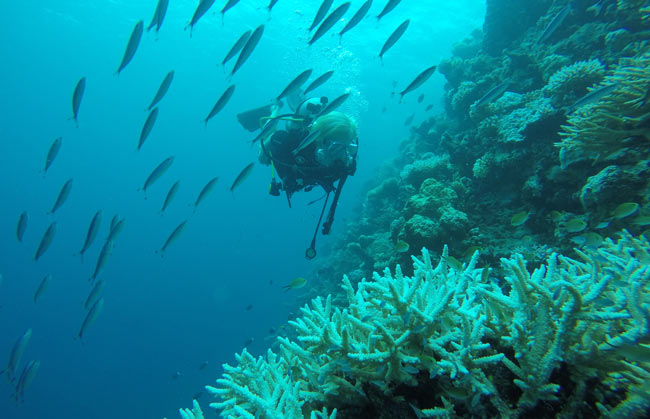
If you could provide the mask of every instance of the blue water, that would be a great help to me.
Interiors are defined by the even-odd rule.
[[[259,356],[268,346],[268,330],[283,323],[295,308],[294,297],[280,288],[297,276],[308,276],[311,264],[303,257],[321,207],[305,205],[321,193],[296,194],[290,210],[284,197],[271,197],[267,192],[271,169],[258,164],[251,175],[233,194],[227,189],[243,166],[257,159],[257,149],[247,143],[254,135],[241,129],[234,116],[239,112],[269,103],[295,75],[307,68],[314,68],[314,77],[333,68],[334,77],[315,93],[333,98],[346,91],[353,94],[341,109],[358,121],[360,142],[357,173],[345,184],[332,235],[338,233],[358,202],[358,192],[409,133],[403,121],[415,111],[415,123],[440,110],[444,78],[438,73],[400,105],[390,95],[394,79],[402,90],[416,74],[450,54],[451,46],[482,24],[485,6],[481,0],[415,2],[406,0],[378,23],[375,18],[385,3],[376,0],[368,17],[338,43],[339,22],[332,32],[308,48],[308,28],[320,1],[279,0],[270,16],[264,8],[268,0],[243,0],[221,18],[219,0],[189,35],[184,29],[197,3],[191,0],[171,0],[160,34],[145,33],[134,59],[119,76],[114,76],[134,24],[142,18],[148,26],[156,1],[28,1],[6,4],[0,17],[0,88],[3,98],[0,111],[0,272],[5,279],[0,286],[0,369],[4,368],[14,342],[30,327],[34,331],[20,367],[30,360],[41,360],[41,369],[20,403],[13,400],[13,388],[3,376],[0,382],[0,418],[54,418],[177,417],[177,408],[190,405],[193,395],[219,376],[223,362],[231,362],[246,340],[255,339],[248,349]],[[89,280],[113,214],[126,218],[126,225],[101,276],[106,282],[103,310],[82,341],[75,340],[84,317],[83,301],[91,288]],[[262,41],[246,63],[230,81],[218,63],[243,30],[266,24]],[[150,137],[139,152],[135,151],[148,105],[163,78],[173,68],[175,76]],[[157,163],[174,154],[173,167],[145,194],[137,190]],[[103,224],[95,242],[81,261],[78,255],[94,212],[103,210]],[[376,57],[385,39],[407,17],[412,21],[405,35],[385,56],[383,66]],[[231,81],[237,86],[233,98],[205,129],[202,120]],[[70,118],[72,89],[81,76],[88,78],[77,127]],[[44,231],[53,220],[59,226],[51,248],[35,263],[32,258]],[[39,173],[52,140],[62,135],[62,148],[46,177]],[[176,225],[187,219],[187,229],[162,258],[156,252]],[[69,199],[55,215],[47,215],[66,179],[75,179]],[[194,213],[190,206],[205,183],[216,175],[220,183]],[[180,179],[180,191],[163,217],[158,214],[170,184]],[[23,244],[15,240],[16,221],[23,210],[30,216]],[[44,275],[52,274],[51,285],[36,305],[31,298]],[[319,235],[318,248],[324,247],[333,239]],[[363,2],[353,1],[347,19]],[[421,92],[426,95],[423,106],[415,101]],[[429,102],[435,106],[427,115],[423,110]]]

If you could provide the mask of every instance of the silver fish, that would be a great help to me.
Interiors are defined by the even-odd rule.
[[[70,193],[72,185],[73,179],[69,179],[62,187],[56,200],[52,208],[49,213],[53,214],[64,204],[68,197]]]
[[[325,83],[330,79],[334,72],[335,71],[331,70],[326,72],[317,78],[311,83],[308,86],[305,90],[304,89],[303,95],[307,95],[307,93],[314,90],[319,87]]]
[[[118,76],[124,68],[129,64],[136,52],[140,42],[142,36],[143,30],[143,21],[141,20],[136,23],[133,29],[126,48],[124,53],[123,58],[117,71]]]
[[[32,329],[30,328],[15,342],[10,355],[8,362],[7,367],[4,371],[11,382],[15,379],[16,370],[24,352],[28,344],[32,334]]]
[[[154,98],[148,108],[149,111],[156,105],[157,105],[159,101],[163,99],[169,88],[173,80],[174,74],[174,70],[171,70],[165,77],[162,82],[158,89]]]
[[[170,156],[158,165],[151,173],[147,178],[142,189],[145,193],[149,187],[157,180],[167,171],[174,161],[174,156]]]
[[[161,26],[164,20],[168,6],[169,0],[159,0],[150,24],[147,29],[149,32],[155,25],[156,29],[156,32],[159,32]]]
[[[339,37],[341,41],[343,35],[350,30],[356,26],[366,15],[368,11],[372,5],[372,0],[367,0],[357,11],[344,27],[339,33]]]
[[[167,194],[162,207],[161,211],[161,215],[162,215],[177,193],[180,181],[176,181],[170,188]]]
[[[579,108],[587,104],[593,103],[598,101],[604,97],[610,94],[618,88],[618,83],[613,83],[592,90],[588,93],[578,100],[572,105],[567,108],[567,115],[573,112]]]
[[[99,279],[94,285],[87,297],[85,301],[84,306],[85,310],[88,310],[95,304],[99,297],[105,286],[105,282],[103,279]]]
[[[233,192],[238,186],[242,184],[251,173],[253,168],[254,168],[254,163],[250,163],[240,172],[233,182],[233,183],[230,188],[230,191]]]
[[[82,324],[79,332],[77,337],[81,340],[89,327],[93,324],[97,317],[100,313],[103,307],[104,298],[100,298],[100,299],[96,301],[86,315]]]
[[[171,244],[176,241],[185,229],[187,221],[186,219],[185,221],[181,222],[172,232],[167,239],[160,250],[155,253],[160,253],[162,258],[164,253]]]
[[[313,131],[303,139],[296,149],[293,150],[292,153],[294,156],[314,142],[320,134],[320,130],[317,130]]]
[[[222,66],[225,66],[226,63],[238,53],[240,52],[252,33],[253,32],[249,29],[242,34],[232,46],[222,61]]]
[[[383,9],[377,17],[377,20],[379,20],[384,16],[394,9],[401,1],[402,0],[389,0]]]
[[[15,399],[16,401],[20,400],[23,396],[26,389],[33,380],[37,373],[40,367],[40,361],[36,361],[32,360],[25,366],[22,372],[18,382],[16,386]]]
[[[556,14],[546,27],[536,42],[538,44],[542,43],[550,37],[563,22],[572,9],[572,5],[570,1],[565,7]]]
[[[44,165],[43,174],[47,173],[48,170],[52,164],[58,153],[62,144],[62,137],[59,137],[54,140],[49,149],[46,158],[45,167]]]
[[[24,211],[19,217],[16,229],[16,234],[18,242],[22,242],[23,238],[27,225],[28,220],[28,216],[26,211]]]
[[[331,7],[333,3],[333,0],[323,0],[309,28],[309,31],[313,30],[324,18]]]
[[[401,38],[408,27],[411,19],[407,19],[398,26],[397,28],[389,37],[385,42],[379,54],[379,58],[383,60],[383,55]]]
[[[347,99],[350,95],[350,93],[345,93],[331,101],[321,110],[317,116],[318,117],[325,115],[333,111],[343,104]]]
[[[281,93],[277,96],[276,101],[280,100],[291,93],[299,89],[309,78],[312,73],[312,68],[304,71],[297,76],[285,87]]]
[[[507,80],[490,89],[485,95],[484,95],[473,104],[476,107],[482,106],[481,105],[489,103],[499,98],[506,91],[508,87],[510,82]]]
[[[116,214],[111,220],[110,227],[110,231],[112,231],[116,226],[120,220],[119,214]]]
[[[209,181],[207,183],[202,189],[196,199],[194,205],[195,209],[205,198],[214,188],[216,184],[218,181],[218,177],[214,177]]]
[[[156,106],[150,113],[147,118],[143,126],[139,140],[137,150],[141,150],[140,149],[148,137],[156,121],[158,114],[158,109]]]
[[[200,0],[200,1],[193,15],[189,25],[190,31],[190,36],[192,35],[192,31],[194,26],[205,13],[211,8],[215,1],[216,0]]]
[[[39,285],[33,297],[34,304],[38,302],[37,301],[42,295],[46,289],[52,277],[52,275],[48,274],[43,279]]]
[[[89,281],[96,279],[99,274],[106,264],[111,254],[114,247],[114,242],[111,240],[106,240],[101,250],[96,264],[95,269]]]
[[[228,0],[226,4],[223,7],[220,13],[221,13],[222,17],[224,16],[226,11],[227,11],[236,5],[240,0]]]
[[[283,115],[279,115],[267,121],[262,128],[259,134],[251,141],[251,145],[255,144],[258,141],[264,139],[273,133],[282,117],[286,117],[288,115],[284,114]]]
[[[411,125],[414,119],[415,115],[415,112],[405,119],[404,126],[409,127],[407,126]]]
[[[48,228],[44,234],[40,242],[34,257],[34,261],[36,261],[47,251],[51,244],[53,239],[56,232],[56,222],[53,222]]]
[[[234,93],[235,85],[230,85],[222,94],[217,101],[206,118],[204,120],[205,125],[207,126],[208,121],[212,118],[223,109],[230,99]]]
[[[422,103],[424,99],[424,95],[423,93],[418,97],[417,101],[418,103]]]
[[[279,0],[270,0],[270,2],[268,6],[267,7],[268,11],[270,12],[275,5],[278,1]]]
[[[264,25],[262,24],[255,29],[246,42],[242,49],[232,70],[230,75],[234,75],[237,70],[241,67],[250,56],[255,48],[257,46],[264,31]]]
[[[102,215],[102,211],[98,210],[93,217],[89,226],[85,240],[81,250],[80,251],[80,256],[83,256],[86,250],[91,246],[95,239],[97,235],[101,223]]]
[[[78,123],[78,115],[82,99],[85,91],[86,83],[86,77],[82,77],[78,82],[75,87],[73,94],[72,101],[72,105],[73,115],[72,119],[74,119],[75,123]]]
[[[125,220],[120,218],[116,215],[113,219],[112,221],[108,237],[107,237],[106,241],[112,241],[114,242],[118,235],[123,231],[125,224]]]
[[[308,44],[311,45],[319,39],[340,20],[342,16],[346,13],[350,6],[351,2],[345,2],[338,7],[333,11],[325,19],[318,28],[311,39]]]
[[[400,94],[400,103],[404,95],[414,90],[420,86],[430,78],[435,71],[437,67],[434,65],[424,70],[419,74],[416,77]]]

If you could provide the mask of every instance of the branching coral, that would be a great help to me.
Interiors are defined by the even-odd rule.
[[[421,385],[423,379],[438,383],[439,395],[420,411],[423,416],[447,415],[458,409],[480,416],[490,411],[506,417],[521,415],[541,402],[552,402],[563,396],[558,413],[573,416],[588,403],[605,414],[615,415],[619,412],[637,414],[650,407],[650,395],[647,391],[648,359],[639,361],[631,347],[650,340],[650,243],[624,232],[618,241],[607,240],[600,249],[578,253],[578,260],[553,254],[545,264],[530,273],[521,255],[501,260],[506,274],[503,282],[494,281],[485,269],[477,269],[478,253],[459,271],[449,267],[446,246],[438,266],[433,266],[428,252],[423,248],[422,258],[414,258],[414,276],[404,276],[398,264],[393,274],[387,268],[382,275],[375,273],[371,281],[361,280],[356,291],[346,276],[342,281],[349,305],[344,308],[333,306],[330,297],[313,299],[311,307],[301,308],[303,316],[290,322],[297,335],[295,340],[279,337],[280,354],[269,351],[265,357],[254,358],[245,350],[237,356],[237,367],[224,365],[225,372],[217,387],[205,387],[223,401],[210,404],[227,416],[247,418],[301,418],[306,414],[328,417],[325,406],[360,403],[366,400],[365,385],[371,385],[389,395],[396,384]],[[595,378],[600,384],[599,394],[613,388],[626,390],[627,399],[615,406],[608,406],[606,398],[588,394],[587,381]],[[520,389],[520,395],[506,394],[494,377],[495,370],[504,366],[512,373],[514,385]],[[562,366],[575,386],[569,392],[553,379],[554,374]]]
[[[614,86],[613,90],[595,102],[586,104],[569,115],[566,125],[562,126],[561,136],[563,140],[555,145],[561,148],[561,153],[593,158],[604,157],[615,152],[624,150],[628,145],[630,139],[646,137],[642,143],[645,149],[649,149],[647,120],[650,109],[650,102],[645,99],[650,88],[650,53],[646,53],[633,58],[622,58],[617,67],[611,75],[606,76],[602,84],[593,88],[592,92],[607,86]]]

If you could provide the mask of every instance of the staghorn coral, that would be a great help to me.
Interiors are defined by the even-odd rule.
[[[616,152],[624,151],[628,146],[633,144],[634,138],[642,138],[641,147],[646,150],[650,149],[650,142],[648,142],[648,130],[645,119],[650,111],[650,103],[643,99],[650,87],[650,52],[631,58],[622,58],[617,67],[611,75],[606,76],[602,84],[593,88],[592,92],[604,86],[616,85],[615,89],[610,93],[594,103],[586,104],[569,115],[566,125],[563,125],[560,134],[562,140],[555,145],[561,149],[561,158],[563,153],[596,159],[604,157]]]
[[[414,276],[403,276],[400,266],[358,283],[356,291],[345,275],[342,284],[347,297],[347,307],[334,307],[331,297],[313,299],[312,304],[301,309],[303,316],[289,322],[296,332],[295,341],[279,336],[280,354],[268,350],[266,357],[253,358],[246,350],[236,356],[238,366],[223,365],[225,372],[217,387],[205,387],[222,401],[209,405],[235,418],[301,418],[307,414],[327,417],[327,408],[366,402],[369,385],[390,397],[397,385],[436,385],[437,393],[419,412],[423,416],[455,415],[462,411],[475,416],[518,417],[541,405],[554,407],[554,414],[567,416],[603,414],[613,417],[641,415],[650,407],[650,395],[647,390],[650,365],[630,355],[634,346],[650,340],[650,243],[623,232],[618,241],[606,240],[600,248],[578,253],[578,260],[554,254],[531,273],[521,254],[501,261],[506,274],[501,282],[489,276],[489,270],[477,268],[478,252],[463,268],[450,268],[446,246],[436,267],[425,248],[420,259],[413,257]],[[607,397],[612,391],[623,391],[625,400]],[[559,369],[564,377],[561,384],[557,381]]]

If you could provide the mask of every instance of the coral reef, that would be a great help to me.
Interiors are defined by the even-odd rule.
[[[640,416],[650,408],[647,378],[650,373],[650,243],[623,231],[617,241],[607,240],[598,249],[578,251],[575,259],[553,253],[545,263],[530,272],[522,255],[501,259],[505,277],[498,279],[486,268],[478,268],[478,252],[464,265],[453,269],[446,246],[436,267],[425,248],[421,258],[413,257],[413,276],[404,275],[400,266],[357,284],[356,290],[347,277],[342,278],[347,303],[341,308],[332,303],[331,295],[325,299],[318,297],[301,309],[303,316],[289,322],[295,332],[295,340],[279,336],[280,353],[269,350],[265,356],[255,359],[245,350],[236,356],[237,366],[224,365],[225,373],[209,391],[223,401],[210,404],[228,417],[300,418],[317,412],[322,418],[330,408],[344,417],[355,417],[355,407],[367,404],[375,391],[401,404],[402,397],[423,416],[458,415],[515,417],[531,413],[569,416],[605,414],[618,418],[621,413]],[[415,386],[436,389],[426,399],[404,390]]]

